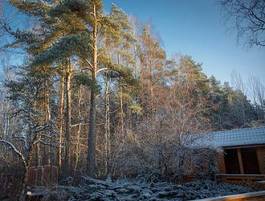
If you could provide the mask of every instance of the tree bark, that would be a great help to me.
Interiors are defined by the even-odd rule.
[[[81,86],[78,91],[78,118],[79,122],[77,134],[77,140],[75,155],[76,155],[75,162],[74,172],[76,172],[78,166],[80,154],[80,143],[81,127],[81,117],[82,119],[81,112],[81,107],[82,93]]]
[[[46,87],[45,88],[45,122],[46,124],[50,124],[51,119],[50,102],[50,91],[49,80],[46,80],[45,83]],[[51,142],[52,144],[52,137],[50,128],[49,127],[48,134],[49,132],[49,137],[48,142],[49,140],[48,151],[48,160],[47,158],[48,165],[51,165],[51,161],[52,147]]]
[[[25,162],[26,162],[25,165],[25,171],[23,177],[22,189],[19,197],[19,201],[24,201],[26,200],[27,190],[28,176],[28,172],[31,160],[32,160],[32,156],[33,144],[29,147],[31,148],[29,149],[27,158]]]
[[[96,140],[95,128],[96,116],[96,105],[95,100],[96,96],[95,91],[94,89],[91,90],[90,105],[90,112],[89,116],[90,116],[89,120],[89,124],[88,143],[88,150],[87,167],[88,175],[92,177],[96,176],[95,175],[95,166],[96,166],[95,162],[95,158]]]
[[[96,150],[96,125],[95,127],[96,121],[96,93],[96,79],[98,60],[97,37],[98,33],[97,32],[98,26],[98,22],[96,10],[96,6],[94,3],[93,19],[94,23],[93,32],[93,58],[92,79],[92,83],[91,91],[90,104],[89,123],[88,144],[88,148],[87,167],[87,171],[89,176],[94,177],[96,172],[95,150]]]
[[[110,79],[109,81],[109,76],[107,75],[105,86],[105,168],[106,174],[107,176],[109,172],[110,152],[110,96],[109,85]]]
[[[62,152],[63,136],[63,120],[64,104],[64,86],[64,76],[61,76],[60,83],[60,97],[59,114],[59,140],[58,157],[58,163],[59,171],[61,171],[62,165]]]
[[[121,125],[121,136],[124,143],[125,138],[124,127],[124,117],[123,102],[123,89],[121,85],[120,87],[120,119],[121,123],[120,121]]]
[[[64,170],[66,175],[68,176],[70,173],[70,155],[71,137],[71,97],[71,88],[70,90],[71,84],[71,65],[69,61],[68,64],[65,80],[65,84],[66,100],[65,120],[65,153]]]

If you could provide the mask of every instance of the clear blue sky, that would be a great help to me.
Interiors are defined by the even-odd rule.
[[[191,56],[198,62],[203,63],[203,70],[208,75],[213,75],[218,79],[222,81],[230,81],[232,71],[239,72],[245,80],[252,73],[265,81],[265,48],[247,48],[237,43],[236,31],[229,31],[230,26],[225,23],[221,9],[217,4],[217,0],[104,0],[106,9],[109,10],[113,2],[129,14],[137,17],[142,21],[151,22],[162,39],[164,47],[169,57],[176,53],[186,54]]]
[[[109,11],[113,2],[120,7],[130,15],[137,17],[140,21],[147,22],[151,22],[156,31],[162,39],[164,47],[169,58],[175,54],[184,54],[192,56],[196,62],[203,63],[203,71],[208,75],[213,75],[222,82],[231,80],[231,72],[235,71],[241,74],[244,79],[247,79],[250,74],[257,76],[265,82],[265,48],[247,48],[237,43],[236,30],[228,31],[229,25],[226,24],[222,14],[221,9],[217,4],[217,0],[104,0],[105,11]],[[18,16],[16,12],[11,11],[7,6],[5,12],[11,20],[15,16],[18,20],[14,22],[17,26],[27,24],[27,20]],[[17,61],[19,57],[13,60]]]

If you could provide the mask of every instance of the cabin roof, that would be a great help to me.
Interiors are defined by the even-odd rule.
[[[207,134],[208,138],[207,140],[210,146],[217,147],[241,146],[248,145],[257,145],[264,144],[265,146],[265,127],[260,127],[256,128],[250,128],[236,129],[223,131],[211,132]]]

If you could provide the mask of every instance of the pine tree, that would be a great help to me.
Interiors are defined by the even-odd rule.
[[[98,90],[97,77],[101,71],[109,71],[109,70],[117,72],[120,74],[124,74],[123,69],[119,66],[113,64],[111,59],[106,52],[105,47],[101,45],[99,41],[105,36],[105,33],[111,33],[115,34],[119,28],[117,24],[115,24],[103,13],[102,2],[99,0],[84,1],[72,0],[68,0],[60,3],[53,9],[51,9],[50,14],[53,18],[59,18],[61,23],[65,26],[68,27],[71,32],[67,33],[54,45],[37,57],[37,62],[48,62],[46,61],[55,62],[64,58],[68,58],[71,56],[78,56],[87,67],[88,72],[86,85],[89,85],[90,89],[90,106],[89,119],[88,142],[88,151],[87,164],[88,174],[91,176],[95,176],[96,158],[95,160],[96,136],[96,95]]]

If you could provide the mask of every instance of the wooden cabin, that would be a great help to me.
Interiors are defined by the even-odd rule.
[[[222,131],[209,133],[209,141],[212,146],[217,148],[220,150],[218,159],[219,173],[224,174],[265,174],[265,127],[260,127],[258,128],[251,128],[237,129],[226,131]]]
[[[256,189],[265,189],[265,127],[259,127],[257,128],[247,128],[230,130],[224,131],[212,132],[208,133],[196,142],[196,147],[199,148],[206,147],[212,149],[217,150],[216,161],[218,171],[215,177],[217,181],[232,183],[250,186]]]

